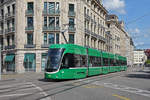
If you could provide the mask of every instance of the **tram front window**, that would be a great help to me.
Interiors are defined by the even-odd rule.
[[[48,52],[48,56],[47,60],[46,69],[44,69],[48,72],[53,72],[58,70],[59,68],[59,66],[61,59],[64,49],[50,49]]]

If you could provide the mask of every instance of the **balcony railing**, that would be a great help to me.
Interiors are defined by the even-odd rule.
[[[69,11],[68,14],[69,17],[75,17],[75,12]]]
[[[3,30],[0,30],[0,35],[3,35]]]
[[[11,45],[9,46],[5,46],[5,50],[14,49],[15,49],[16,46],[15,45]]]
[[[6,13],[5,16],[6,19],[11,18],[13,18],[15,16],[15,12],[9,12],[11,13]]]
[[[43,10],[43,15],[45,15],[56,16],[60,15],[60,11],[59,10],[55,11],[52,12],[52,11]]]
[[[32,26],[28,26],[24,29],[27,31],[34,31],[34,27]]]
[[[76,28],[74,27],[68,27],[68,32],[75,32],[76,30]]]
[[[90,30],[86,29],[85,28],[85,33],[89,35],[91,34]]]
[[[14,33],[15,31],[15,27],[10,27],[12,28],[5,29],[5,34]]]
[[[98,39],[103,40],[101,41],[107,42],[107,40],[103,37],[99,35],[97,35]]]
[[[34,44],[26,44],[25,43],[24,48],[35,48],[37,46]]]
[[[95,27],[97,24],[95,20],[94,23]]]
[[[4,20],[4,16],[0,16],[0,21]]]
[[[56,26],[58,27],[53,26],[55,27],[48,27],[44,26],[43,29],[43,31],[60,31],[60,27]]]
[[[43,44],[42,43],[41,48],[49,48],[50,44]]]
[[[34,10],[26,10],[26,15],[29,16],[33,16],[34,14]]]
[[[94,21],[95,20],[91,19],[91,23],[94,23]]]
[[[98,24],[98,27],[103,28],[105,28],[102,24]]]
[[[85,14],[85,19],[89,21],[90,21],[90,16],[87,14]]]

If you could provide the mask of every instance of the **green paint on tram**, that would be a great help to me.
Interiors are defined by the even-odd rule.
[[[115,72],[124,71],[127,69],[127,61],[126,57],[124,57],[110,53],[94,49],[90,48],[87,48],[80,46],[72,44],[54,44],[50,46],[48,53],[47,62],[45,70],[45,78],[48,79],[78,79],[85,78],[89,76],[99,75],[102,74],[106,74]]]

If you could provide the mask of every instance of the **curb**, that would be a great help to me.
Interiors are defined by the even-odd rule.
[[[5,80],[0,80],[0,82],[4,82],[11,81],[15,81],[17,79],[7,79]]]

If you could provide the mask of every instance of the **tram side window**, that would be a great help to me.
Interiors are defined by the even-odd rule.
[[[90,67],[100,67],[101,65],[101,58],[100,57],[90,56]]]
[[[117,66],[120,66],[120,60],[117,60]]]
[[[86,65],[86,56],[79,55],[73,54],[68,54],[70,53],[66,54],[65,54],[62,61],[62,66],[61,64],[62,68],[70,68],[81,67],[85,67]]]
[[[103,58],[103,64],[104,66],[108,66],[109,64],[109,59],[107,58]]]
[[[123,66],[124,65],[124,61],[121,61],[121,65]]]
[[[114,66],[114,59],[110,59],[110,66]]]
[[[86,56],[82,55],[81,56],[81,67],[86,67],[87,65],[87,61]]]
[[[117,61],[118,60],[114,59],[113,64],[113,66],[117,66]]]
[[[101,61],[101,57],[97,57],[97,64],[99,67],[102,66]]]
[[[123,65],[127,65],[127,61],[123,61]]]

